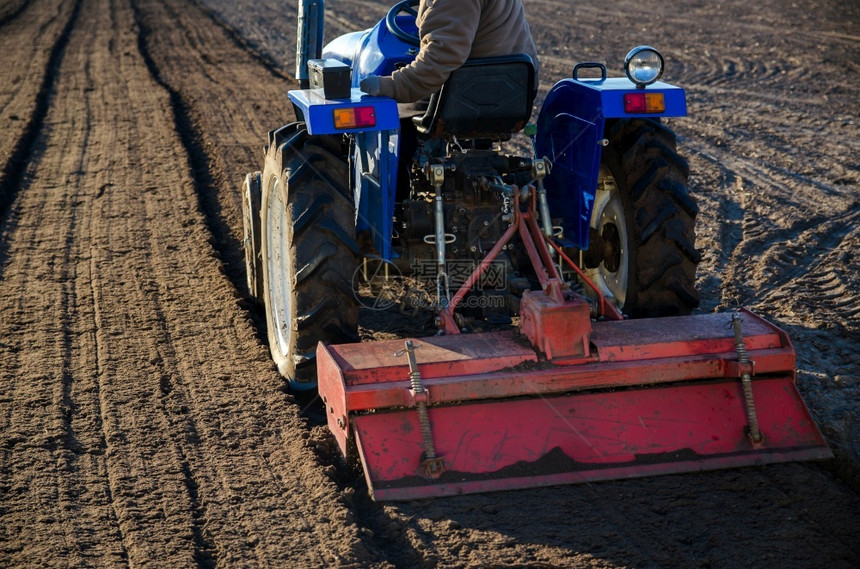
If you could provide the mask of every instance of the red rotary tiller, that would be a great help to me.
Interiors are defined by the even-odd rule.
[[[688,114],[684,89],[661,81],[664,59],[652,46],[635,46],[624,60],[625,77],[611,77],[603,63],[581,62],[545,92],[532,126],[538,67],[528,52],[465,60],[429,98],[424,116],[406,116],[393,98],[365,94],[359,87],[370,76],[388,76],[411,64],[422,51],[417,19],[419,0],[399,0],[372,29],[351,31],[324,45],[324,0],[298,0],[296,76],[301,88],[287,92],[297,121],[268,132],[262,171],[247,175],[241,191],[248,293],[264,310],[271,358],[294,393],[324,399],[328,423],[344,455],[357,449],[374,499],[403,499],[689,471],[832,456],[796,390],[795,353],[786,334],[747,310],[726,314],[691,315],[700,303],[695,278],[701,257],[695,243],[696,202],[688,187],[689,169],[665,120]],[[440,336],[356,344],[362,300],[349,284],[368,258],[390,262],[405,273],[436,278]],[[519,317],[516,330],[461,334],[465,315],[479,323]],[[501,144],[526,128],[534,151],[527,156],[506,154]],[[494,290],[472,290],[492,262],[507,269]],[[453,297],[448,299],[449,269],[479,265]]]
[[[441,325],[446,335],[417,339],[402,340],[317,347],[319,390],[326,407],[329,425],[345,455],[355,443],[374,499],[393,500],[712,469],[832,456],[795,388],[795,353],[786,334],[746,309],[737,313],[624,320],[614,306],[597,294],[596,306],[601,319],[592,321],[592,303],[564,289],[550,248],[575,271],[577,267],[552,240],[545,237],[537,224],[535,188],[512,189],[515,221],[441,313]],[[519,330],[461,335],[452,312],[492,260],[516,233],[527,251],[544,291],[525,292],[521,301]],[[528,208],[521,212],[519,195],[525,194]]]

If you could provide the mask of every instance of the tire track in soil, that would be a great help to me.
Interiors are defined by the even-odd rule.
[[[42,126],[57,68],[80,8],[81,1],[37,0],[31,3],[24,2],[4,23],[20,15],[15,23],[0,34],[0,53],[4,53],[4,64],[0,74],[0,123],[4,129],[4,135],[0,141],[0,220],[4,219],[7,207],[13,200],[20,185],[36,138]],[[0,248],[0,266],[4,258]],[[30,8],[23,15],[24,8]]]
[[[6,282],[16,280],[5,291],[15,308],[0,310],[13,333],[1,334],[0,350],[2,395],[0,399],[0,457],[0,496],[4,496],[1,542],[8,560],[35,550],[35,559],[48,564],[51,558],[39,554],[38,544],[28,543],[40,530],[28,535],[27,528],[49,528],[42,536],[74,564],[81,564],[96,551],[105,558],[120,562],[126,557],[121,545],[114,543],[118,533],[109,503],[100,494],[110,494],[106,484],[86,485],[84,475],[103,470],[103,445],[88,427],[98,405],[74,379],[77,365],[88,356],[74,346],[73,337],[86,332],[70,316],[80,309],[73,262],[74,250],[61,246],[70,240],[70,229],[28,226],[20,231],[40,240],[49,237],[61,244],[51,252],[60,262],[49,285],[51,298],[34,298],[31,285],[11,275]],[[10,128],[3,140],[4,166],[0,194],[0,276],[7,265],[5,255],[18,225],[4,209],[20,191],[36,184],[33,168],[26,169],[30,160],[38,161],[44,152],[40,132],[49,109],[51,94],[83,2],[28,4],[31,9],[16,22],[16,28],[4,31],[1,50],[18,65],[4,67],[3,75],[16,77],[3,85],[13,89],[3,91],[3,117],[25,122],[16,112],[27,118],[23,129]],[[40,207],[65,212],[79,205],[60,194],[35,196]],[[52,338],[44,334],[45,323],[29,316],[36,306],[48,316],[49,326],[59,326]],[[49,276],[25,255],[22,269],[41,277]],[[18,332],[29,337],[23,346],[15,341]],[[20,500],[6,498],[18,495],[27,496],[23,509]],[[71,504],[79,505],[80,514],[69,514]],[[35,338],[30,338],[26,326],[34,325]],[[21,32],[32,40],[19,44]],[[90,123],[86,119],[82,128],[85,137]],[[79,535],[77,528],[86,528],[88,536]],[[38,34],[27,28],[37,22]],[[7,49],[11,45],[24,46],[23,50]],[[42,80],[28,81],[39,73]],[[13,16],[22,14],[24,4]],[[25,411],[18,405],[23,399]]]
[[[860,332],[860,282],[858,272],[854,269],[860,265],[857,253],[860,249],[860,231],[856,222],[841,237],[839,243],[828,251],[814,257],[814,262],[809,264],[809,270],[804,274],[798,274],[797,278],[767,293],[762,299],[762,303],[779,304],[783,312],[798,314],[801,308],[815,302],[819,303],[822,309],[814,314],[811,323],[822,325],[835,322],[850,330]],[[785,263],[789,265],[789,271],[800,262],[795,258],[790,258]],[[805,249],[798,252],[800,258],[805,258]]]
[[[860,215],[857,209],[858,202],[838,187],[815,179],[805,179],[784,171],[772,164],[764,164],[737,156],[732,156],[694,140],[683,139],[683,144],[697,157],[704,160],[719,171],[723,186],[732,190],[717,205],[720,214],[719,255],[715,263],[717,273],[722,275],[722,297],[723,307],[759,301],[764,297],[789,285],[808,273],[814,273],[822,258],[830,256],[853,230]],[[810,215],[807,209],[808,197],[804,195],[807,191],[827,194],[834,209]],[[750,273],[767,276],[765,287],[744,285],[750,280],[744,276]],[[784,187],[801,180],[808,189],[785,197]],[[773,212],[779,209],[792,212],[783,218],[773,218]]]
[[[26,0],[10,0],[1,4],[0,6],[0,27],[15,19],[30,3]]]
[[[10,253],[6,276],[0,283],[2,407],[0,482],[3,497],[0,549],[12,565],[148,563],[172,566],[265,562],[287,565],[322,565],[365,558],[349,534],[348,514],[302,436],[303,423],[283,396],[231,285],[223,278],[198,208],[187,159],[170,112],[169,96],[153,81],[139,52],[133,16],[127,3],[84,1],[82,24],[73,28],[38,142],[41,153],[32,157],[26,191],[18,192],[14,222],[3,225]],[[310,527],[304,520],[327,512],[332,528]]]
[[[66,223],[35,225],[22,222],[10,236],[29,235],[28,243],[55,242],[55,248],[48,252],[50,265],[40,265],[25,254],[25,263],[12,263],[10,269],[18,269],[3,283],[13,289],[22,286],[14,310],[2,311],[14,323],[23,315],[45,313],[49,317],[42,321],[35,317],[29,322],[33,329],[16,328],[24,334],[32,331],[33,338],[16,346],[14,334],[2,335],[12,340],[7,347],[16,361],[3,367],[7,374],[14,370],[24,377],[12,376],[4,403],[20,403],[7,407],[4,448],[12,449],[5,454],[2,470],[9,495],[25,495],[23,516],[21,501],[10,500],[4,513],[11,512],[4,525],[17,537],[36,542],[14,543],[5,552],[38,553],[40,530],[45,526],[56,529],[46,532],[49,544],[52,537],[60,536],[63,546],[57,549],[73,563],[80,563],[81,555],[94,544],[76,538],[74,526],[86,528],[100,542],[111,543],[99,532],[90,510],[96,509],[95,518],[108,517],[101,496],[87,497],[87,491],[97,490],[85,484],[86,475],[104,469],[99,458],[103,451],[80,424],[85,423],[93,404],[79,393],[88,393],[73,377],[74,368],[81,354],[72,344],[72,337],[79,332],[71,316],[79,307],[78,290],[74,287],[75,259],[78,252],[71,247],[72,235],[79,220],[73,214],[79,203],[61,191],[45,193],[45,183],[37,178],[31,168],[32,183],[20,209],[27,212],[27,204],[34,201],[43,215],[39,222],[50,219],[50,214],[64,216]],[[85,141],[91,128],[89,106],[78,112],[83,118],[80,130],[61,138],[72,149],[71,154],[85,152]],[[89,89],[86,67],[79,73],[65,76],[58,82],[65,87]],[[26,467],[28,460],[38,462],[47,453],[55,457],[55,467],[34,476]],[[66,46],[62,45],[49,68],[49,74],[57,72],[70,61],[78,63],[73,42],[66,59],[60,57]],[[30,285],[19,278],[24,272],[48,283],[34,299]],[[80,518],[72,522],[69,518],[69,505],[77,501],[81,507]],[[60,328],[53,339],[44,329],[58,324]],[[26,412],[36,403],[41,402],[41,413]],[[53,110],[49,124],[57,119],[64,112]],[[36,163],[48,156],[40,154],[33,157]],[[38,397],[42,391],[51,394],[50,399]],[[32,374],[37,373],[35,386],[30,385]],[[52,480],[48,485],[37,484],[42,479]],[[65,29],[70,30],[75,20],[73,16]],[[72,12],[76,16],[80,7],[79,1]],[[52,496],[51,503],[45,503],[45,496]],[[34,512],[26,512],[27,505],[34,508]],[[77,170],[72,170],[72,177],[81,173]],[[12,238],[13,247],[21,244]],[[11,543],[7,534],[3,543]],[[43,562],[52,557],[40,556]],[[63,34],[64,45],[69,35]],[[58,182],[50,179],[48,186]]]
[[[227,272],[238,291],[244,280],[244,258],[240,259],[236,252],[240,243],[230,233],[230,228],[221,214],[222,208],[216,194],[218,190],[215,183],[209,157],[203,148],[200,135],[195,129],[190,114],[190,110],[180,94],[165,81],[151,55],[148,43],[153,31],[142,20],[140,9],[136,2],[132,2],[136,24],[140,30],[138,38],[138,48],[152,76],[159,85],[168,92],[174,119],[183,144],[188,154],[201,211],[206,218],[207,225],[214,239],[214,244],[226,266]],[[212,80],[207,74],[206,79]]]
[[[191,0],[192,3],[206,16],[210,23],[220,28],[226,34],[236,47],[250,54],[259,61],[274,78],[287,81],[293,83],[295,79],[285,74],[280,67],[270,54],[260,50],[240,34],[238,30],[230,26],[224,21],[220,19],[210,8],[198,0]],[[282,12],[278,15],[288,22],[291,18]],[[291,5],[285,6],[288,10]],[[292,18],[297,17],[293,15]]]
[[[212,14],[196,3],[191,6],[168,1],[143,4],[134,1],[136,17],[143,30],[141,47],[157,80],[169,91],[183,141],[191,156],[201,205],[227,273],[237,290],[245,291],[244,256],[242,249],[240,176],[236,172],[257,170],[268,130],[294,120],[285,93],[293,84],[238,42],[227,26],[215,26]],[[252,65],[254,77],[246,77],[242,65]],[[165,22],[170,22],[170,33],[161,33]]]
[[[258,145],[265,134],[254,129],[260,115],[283,114],[285,107],[285,89],[261,88],[261,98],[253,99],[242,80],[248,69],[257,75],[266,64],[253,57],[221,26],[214,27],[211,13],[174,2],[151,3],[144,6],[133,2],[136,18],[142,29],[140,44],[152,74],[170,92],[175,116],[196,172],[207,171],[208,177],[194,176],[198,195],[215,191],[220,198],[215,201],[200,200],[210,228],[217,235],[224,228],[230,229],[227,219],[237,220],[239,194],[222,165],[224,160],[234,162],[238,156],[246,158],[251,139]],[[325,534],[340,539],[321,553],[312,551],[327,540],[318,535],[319,528],[304,521],[309,515],[290,515],[288,503],[277,506],[299,527],[297,531],[312,538],[302,547],[295,547],[302,540],[288,530],[284,537],[291,541],[293,549],[313,560],[321,555],[346,563],[351,558],[366,559],[368,554],[357,538],[343,539],[356,529],[348,521],[351,515],[343,505],[331,500],[322,500],[320,490],[328,485],[314,482],[313,502],[316,513],[325,512],[327,502],[332,510],[324,514],[324,520],[330,520],[338,529]],[[271,480],[280,486],[286,499],[298,507],[304,507],[296,496],[304,497],[308,492],[287,471],[298,465],[287,468],[282,455],[295,455],[297,448],[306,448],[309,434],[305,426],[299,425],[282,434],[289,439],[270,456],[266,452],[262,457]],[[330,467],[321,469],[315,460],[310,465],[316,472],[299,474],[314,480],[319,474],[325,479],[334,472]],[[260,545],[263,559],[285,555],[281,551]],[[279,411],[294,418],[299,408],[280,406]],[[238,286],[244,288],[244,273],[231,270],[228,262],[228,273],[239,277]],[[271,370],[267,349],[257,344],[263,355],[262,359]],[[210,130],[202,131],[199,127],[203,119]],[[273,390],[268,397],[279,397],[281,390]],[[169,64],[163,67],[157,62],[160,58]],[[278,80],[278,74],[268,70],[270,76]],[[173,23],[173,29],[166,29],[165,22]],[[208,50],[198,47],[208,42]],[[149,22],[157,23],[158,28],[150,27]],[[227,249],[231,254],[240,250]],[[258,525],[252,520],[249,526]]]
[[[109,431],[117,418],[105,413],[105,403],[114,387],[95,371],[110,360],[100,353],[97,328],[92,321],[99,308],[96,290],[84,272],[97,228],[91,225],[89,168],[103,174],[105,165],[97,148],[112,140],[111,130],[122,115],[105,108],[101,101],[127,100],[129,94],[103,83],[104,78],[119,72],[108,60],[114,56],[109,47],[114,38],[104,32],[117,28],[104,21],[105,9],[93,16],[93,7],[87,3],[85,17],[95,20],[101,32],[73,27],[65,57],[57,66],[56,97],[52,98],[45,118],[46,128],[41,141],[45,150],[35,157],[30,172],[34,179],[20,201],[19,223],[12,237],[12,248],[47,250],[47,254],[13,255],[12,272],[3,285],[24,286],[16,312],[5,312],[14,320],[32,318],[16,339],[13,352],[22,354],[19,364],[5,369],[17,369],[21,376],[13,403],[10,427],[26,431],[12,451],[4,472],[9,472],[14,493],[23,497],[13,503],[10,527],[20,524],[17,537],[27,543],[13,543],[19,564],[35,566],[39,561],[51,563],[64,559],[73,566],[90,556],[97,564],[129,558],[123,542],[134,546],[140,534],[151,532],[151,528],[129,527],[128,510],[136,508],[135,499],[142,501],[146,510],[159,511],[147,498],[158,493],[151,483],[166,484],[169,477],[152,469],[153,478],[127,495],[127,488],[147,478],[124,485],[113,468],[112,452],[120,451],[124,459],[140,460],[142,455],[119,447]],[[46,420],[30,415],[31,401],[42,389],[54,395],[42,405]],[[19,466],[28,459],[46,463],[33,472]],[[46,450],[58,457],[54,469],[41,456]],[[56,493],[53,509],[44,504],[45,493]],[[151,541],[146,545],[151,554],[161,554],[160,548]],[[46,441],[40,441],[39,425],[50,425],[43,430]],[[142,413],[133,407],[127,415],[131,419]],[[43,370],[40,383],[29,384]],[[16,266],[21,258],[28,259],[23,267]],[[62,545],[55,544],[55,535],[62,537]],[[32,515],[43,509],[49,514]],[[164,559],[181,560],[167,554]]]
[[[236,171],[259,169],[259,157],[249,160],[247,156],[223,145],[224,138],[246,141],[244,149],[258,147],[267,129],[287,121],[270,109],[284,106],[286,89],[296,87],[292,81],[283,81],[281,75],[270,70],[271,78],[259,71],[258,66],[268,67],[268,61],[260,61],[251,48],[235,40],[229,27],[217,24],[236,46],[247,52],[240,62],[229,61],[238,69],[225,70],[222,52],[226,50],[224,38],[205,28],[217,23],[212,12],[200,6],[200,15],[188,9],[181,10],[170,1],[140,6],[135,3],[137,17],[146,33],[151,34],[150,22],[174,22],[178,32],[153,35],[143,41],[153,74],[170,92],[179,123],[194,133],[185,133],[183,140],[207,149],[206,153],[189,152],[192,156],[206,165],[196,170],[211,169],[218,172],[215,179],[197,180],[198,193],[210,190],[220,195],[219,201],[239,196],[237,189],[228,182]],[[318,444],[327,450],[321,452],[320,459],[329,465],[338,463],[337,451],[331,444],[331,434],[318,428],[311,436],[324,438]],[[240,79],[250,73],[255,76],[255,90],[235,97],[231,92],[237,87],[232,82],[236,77]],[[210,120],[215,109],[225,109],[228,116],[244,116],[248,123],[230,124]],[[222,217],[229,208],[220,203],[220,214],[210,212],[208,218],[221,217],[212,227],[236,227],[236,220]],[[365,537],[364,544],[369,550],[381,550],[389,543]],[[336,477],[354,482],[354,473],[341,469]],[[244,272],[236,287],[245,290]],[[351,503],[352,488],[344,490]],[[260,324],[261,336],[265,340],[264,324]],[[326,470],[333,473],[336,467],[327,465]],[[165,63],[159,67],[153,59],[159,59]],[[210,207],[201,198],[201,208]],[[178,53],[184,54],[180,61],[176,61]],[[308,432],[297,434],[307,438]]]

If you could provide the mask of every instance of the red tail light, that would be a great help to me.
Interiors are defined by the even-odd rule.
[[[371,106],[366,106],[362,107],[357,107],[339,108],[334,110],[334,124],[335,128],[343,130],[357,128],[374,127],[376,123],[375,109]]]
[[[624,95],[624,108],[626,113],[631,114],[655,114],[665,112],[665,102],[663,93],[654,93],[638,92],[636,93],[628,93]]]

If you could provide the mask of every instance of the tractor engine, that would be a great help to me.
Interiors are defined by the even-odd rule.
[[[524,184],[528,182],[531,160],[523,157],[502,155],[492,150],[457,150],[442,158],[431,158],[429,154],[421,154],[412,162],[408,197],[398,204],[400,269],[405,273],[413,273],[426,263],[434,267],[437,259],[436,236],[436,189],[427,173],[427,164],[440,163],[444,166],[445,176],[441,188],[446,259],[479,262],[496,243],[510,224],[511,202],[502,190],[504,184]]]
[[[528,158],[500,154],[487,142],[483,148],[465,150],[457,143],[445,153],[436,150],[441,141],[431,140],[425,142],[410,164],[408,194],[397,204],[398,234],[396,262],[400,271],[435,289],[435,299],[450,298],[476,269],[480,262],[500,240],[513,221],[513,203],[510,187],[528,185],[533,161]],[[503,253],[495,258],[461,304],[461,315],[468,319],[475,318],[498,324],[510,323],[510,316],[518,311],[518,296],[511,294],[518,287],[523,288],[508,254]],[[510,244],[503,247],[510,254]]]

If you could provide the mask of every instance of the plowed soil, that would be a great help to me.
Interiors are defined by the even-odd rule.
[[[148,0],[0,0],[0,423],[0,566],[317,567],[333,566],[802,567],[854,568],[860,563],[860,403],[860,163],[857,86],[860,80],[860,10],[852,2],[733,2],[526,1],[526,8],[544,65],[542,93],[583,59],[619,62],[632,45],[654,43],[668,56],[667,80],[687,87],[690,117],[671,122],[691,163],[691,188],[700,206],[698,246],[704,257],[698,278],[705,312],[748,305],[789,331],[798,353],[800,390],[836,454],[837,460],[390,504],[372,503],[361,478],[340,463],[325,429],[307,423],[270,361],[260,318],[245,298],[239,187],[245,173],[260,168],[266,132],[293,119],[284,93],[294,86],[295,8],[290,1]],[[371,25],[384,15],[388,2],[342,0],[328,5],[327,38]]]

